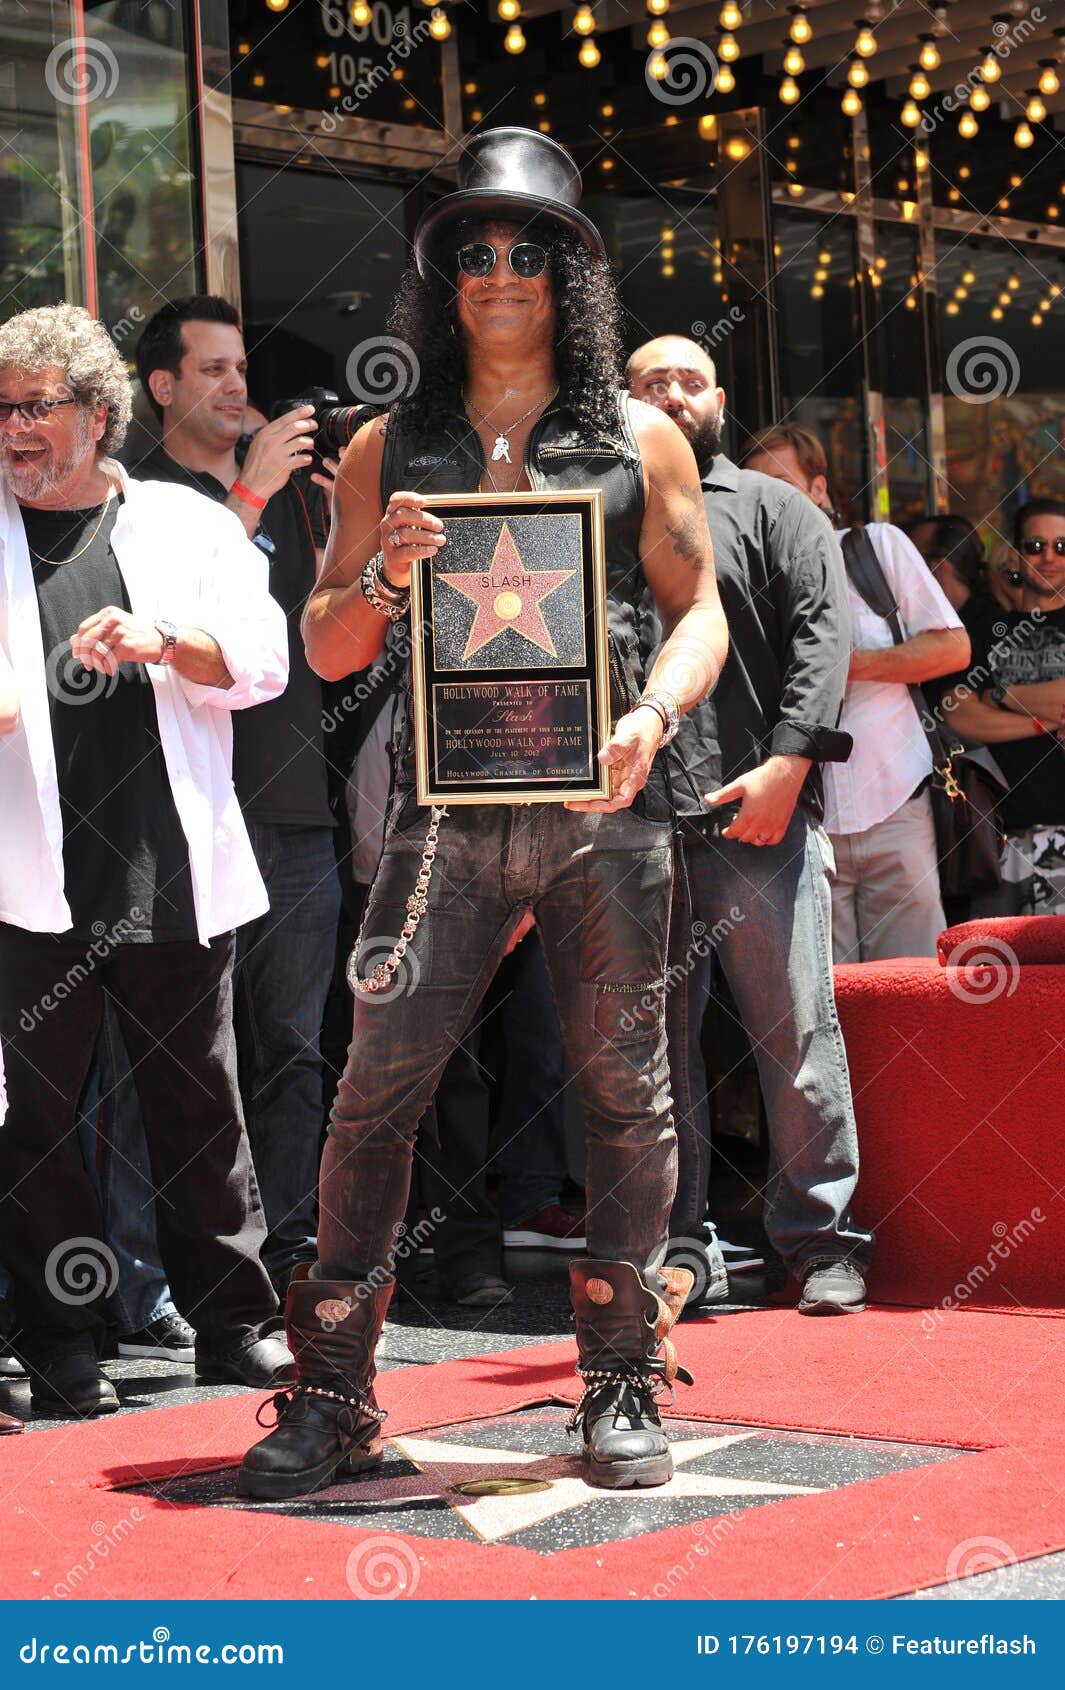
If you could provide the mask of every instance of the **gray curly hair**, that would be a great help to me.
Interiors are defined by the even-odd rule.
[[[132,413],[132,394],[125,363],[104,325],[82,307],[66,303],[23,311],[0,327],[0,370],[10,368],[31,374],[53,365],[61,367],[73,397],[88,408],[107,405],[106,428],[96,450],[107,458],[118,452],[125,438]]]

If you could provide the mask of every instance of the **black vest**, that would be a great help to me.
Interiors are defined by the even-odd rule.
[[[525,468],[532,490],[550,492],[599,487],[603,492],[608,623],[611,648],[611,710],[614,721],[631,707],[643,688],[645,652],[641,649],[641,603],[647,590],[638,548],[644,508],[641,456],[629,416],[629,395],[619,390],[616,423],[609,429],[592,435],[562,403],[551,406],[532,427],[526,447]],[[464,412],[458,412],[434,429],[412,432],[392,412],[388,419],[381,471],[382,508],[395,490],[406,488],[424,493],[476,492],[486,471],[481,441]],[[651,780],[633,808],[650,817],[663,820],[670,812],[660,771],[653,767]]]

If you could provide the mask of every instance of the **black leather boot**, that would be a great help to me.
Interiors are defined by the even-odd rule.
[[[692,1376],[678,1366],[669,1335],[694,1280],[687,1269],[661,1269],[662,1290],[656,1297],[635,1267],[625,1262],[582,1260],[569,1265],[579,1357],[577,1370],[586,1385],[568,1428],[582,1427],[585,1447],[585,1478],[590,1485],[610,1489],[657,1486],[669,1482],[674,1467],[655,1401],[657,1393],[678,1378],[690,1384]]]
[[[237,1486],[241,1495],[267,1499],[301,1496],[378,1465],[382,1452],[379,1428],[385,1417],[373,1398],[374,1353],[395,1282],[341,1282],[308,1278],[309,1266],[302,1265],[289,1285],[286,1307],[286,1336],[296,1364],[296,1383],[271,1398],[277,1419],[269,1435],[250,1449],[240,1469]]]
[[[32,1406],[36,1416],[58,1418],[88,1418],[115,1412],[121,1407],[115,1389],[100,1367],[92,1333],[81,1331],[35,1329],[23,1333],[18,1345],[30,1379]]]

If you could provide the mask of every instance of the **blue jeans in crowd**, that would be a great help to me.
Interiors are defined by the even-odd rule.
[[[331,829],[272,826],[250,821],[247,828],[270,899],[270,911],[237,930],[234,972],[234,1013],[241,1090],[251,1151],[269,1233],[262,1260],[277,1288],[282,1291],[295,1265],[316,1256],[316,1197],[324,1112],[320,1038],[325,1003],[333,970],[341,898]]]
[[[671,1238],[702,1238],[710,1171],[710,1116],[700,1032],[710,992],[711,954],[715,950],[756,1057],[769,1131],[769,1167],[763,1219],[770,1242],[791,1270],[817,1258],[845,1258],[864,1271],[872,1256],[873,1235],[855,1224],[849,1211],[858,1171],[857,1137],[846,1052],[835,1006],[826,837],[799,807],[781,844],[761,847],[713,836],[687,843],[678,854],[671,932],[667,1018],[679,1153],[679,1181],[670,1226]],[[711,1243],[711,1270],[724,1270],[719,1250]]]
[[[106,998],[94,1061],[80,1101],[77,1125],[85,1166],[97,1191],[106,1239],[119,1265],[115,1289],[107,1301],[107,1314],[121,1336],[141,1331],[158,1318],[176,1312],[159,1255],[156,1229],[155,1196],[142,1117],[126,1049],[110,999]]]
[[[532,906],[546,957],[565,1046],[588,1121],[587,1236],[591,1256],[633,1263],[656,1289],[676,1180],[676,1143],[669,1090],[663,1003],[672,862],[671,827],[631,813],[574,813],[557,806],[458,806],[443,818],[428,891],[428,907],[390,988],[378,995],[356,993],[352,1045],[331,1118],[321,1177],[319,1251],[324,1277],[359,1281],[389,1268],[407,1203],[414,1133],[449,1057],[478,1009],[522,909]],[[385,957],[402,927],[425,845],[428,817],[402,789],[371,895],[357,959],[360,978]]]

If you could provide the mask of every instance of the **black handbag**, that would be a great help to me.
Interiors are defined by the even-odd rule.
[[[1001,805],[1009,789],[991,753],[981,746],[967,747],[947,734],[930,710],[920,687],[912,683],[908,689],[932,755],[931,798],[936,836],[941,893],[944,898],[957,898],[995,889],[1001,884],[1001,855],[1005,837],[1001,821]],[[869,608],[888,623],[896,646],[905,640],[896,602],[867,532],[854,528],[843,537],[841,545],[850,582]]]

